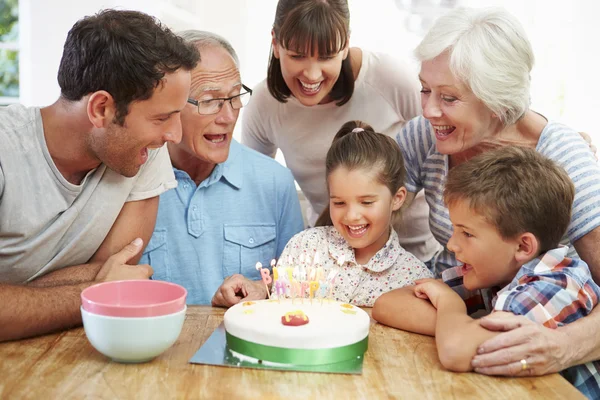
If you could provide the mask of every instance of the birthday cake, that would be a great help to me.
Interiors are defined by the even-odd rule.
[[[259,362],[300,365],[315,365],[332,364],[362,357],[367,348],[370,318],[366,312],[354,306],[327,299],[310,300],[307,298],[277,299],[241,302],[227,310],[224,316],[224,323],[229,351],[236,357]]]

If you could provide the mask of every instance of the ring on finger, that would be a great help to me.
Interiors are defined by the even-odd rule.
[[[527,364],[527,360],[526,359],[522,359],[520,360],[521,366],[521,371],[523,371],[527,370],[528,366]]]

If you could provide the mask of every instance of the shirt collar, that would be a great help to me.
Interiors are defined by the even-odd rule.
[[[367,264],[361,266],[373,272],[381,272],[386,270],[393,266],[403,250],[398,241],[398,236],[394,229],[389,228],[391,232],[385,245],[371,258]],[[352,266],[360,265],[356,262],[354,250],[332,225],[327,232],[328,240],[328,247],[329,253],[339,266],[340,259],[346,260],[344,264],[348,263]]]
[[[241,156],[242,149],[242,145],[232,138],[228,158],[224,163],[218,165],[217,167],[221,167],[219,179],[223,177],[233,186],[238,189],[242,189],[243,177],[243,170],[244,166],[243,159]],[[215,167],[214,173],[217,169]]]
[[[567,255],[569,248],[561,244],[559,247],[548,251],[542,255],[528,262],[521,267],[512,281],[498,292],[497,295],[498,296],[505,292],[514,288],[519,285],[525,283],[520,280],[525,276],[533,276],[544,275],[553,270],[558,265],[562,263]]]
[[[523,265],[518,272],[515,278],[518,281],[523,275],[541,275],[551,271],[558,265],[561,264],[567,255],[569,248],[562,245],[559,247],[548,251],[541,256]]]
[[[203,187],[207,187],[219,181],[223,178],[234,187],[238,189],[242,189],[243,177],[243,158],[241,157],[242,145],[232,138],[228,158],[224,163],[217,164],[209,176],[197,186],[200,188]],[[177,180],[191,180],[190,176],[185,172],[174,167],[173,169]]]

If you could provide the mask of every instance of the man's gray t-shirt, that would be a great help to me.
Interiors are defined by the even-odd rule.
[[[68,182],[57,169],[49,153],[44,135],[40,108],[28,108],[21,105],[13,105],[8,107],[0,107],[0,283],[24,283],[54,270],[68,266],[86,263],[101,245],[121,210],[125,202],[145,199],[157,196],[176,185],[166,146],[150,152],[148,160],[135,177],[127,178],[109,169],[103,164],[88,173],[79,186]]]

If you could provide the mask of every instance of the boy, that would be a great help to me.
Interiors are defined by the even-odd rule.
[[[486,330],[474,319],[468,316],[466,304],[457,293],[482,289],[482,299],[489,311],[522,315],[549,328],[555,328],[589,314],[598,301],[600,287],[594,283],[586,263],[579,259],[566,257],[569,248],[558,245],[568,226],[575,192],[573,184],[564,170],[532,149],[513,147],[504,148],[480,155],[452,169],[449,173],[444,192],[444,200],[448,207],[453,227],[453,234],[447,246],[463,265],[443,272],[442,278],[447,284],[434,280],[421,280],[413,290],[416,297],[404,298],[400,313],[391,318],[388,311],[377,310],[378,303],[372,313],[376,319],[385,312],[385,323],[398,328],[426,333],[434,333],[441,363],[446,368],[453,371],[472,371],[471,361],[481,343],[499,333]],[[600,361],[565,369],[561,374],[589,398],[598,398],[600,394]],[[523,371],[536,360],[522,359],[519,366]],[[413,305],[413,313],[418,310],[418,318],[408,314]],[[420,299],[430,300],[426,307]]]

